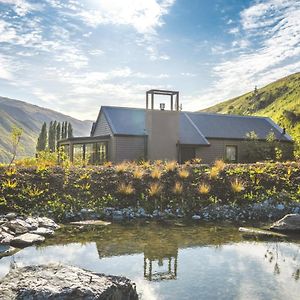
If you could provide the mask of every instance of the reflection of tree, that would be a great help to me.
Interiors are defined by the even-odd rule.
[[[280,275],[281,271],[281,267],[280,264],[290,263],[292,262],[296,262],[295,269],[295,270],[292,274],[292,276],[297,282],[300,278],[300,269],[299,262],[296,261],[299,259],[300,247],[300,245],[295,252],[292,257],[290,257],[281,252],[280,245],[280,243],[276,243],[274,244],[270,244],[266,251],[266,252],[264,256],[270,264],[274,264],[274,275]]]

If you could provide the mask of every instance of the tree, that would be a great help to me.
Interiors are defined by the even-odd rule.
[[[73,136],[73,131],[72,124],[70,123],[68,123],[68,138],[72,138]]]
[[[57,122],[56,131],[56,149],[58,149],[58,142],[61,138],[61,126],[60,122]]]
[[[55,152],[55,142],[56,134],[55,130],[54,123],[52,120],[49,125],[48,143],[48,147],[50,151],[51,152]]]
[[[15,159],[17,155],[17,153],[19,146],[21,138],[23,131],[23,129],[19,127],[13,126],[12,129],[11,136],[10,134],[11,139],[12,151],[11,149],[12,157],[12,158],[9,164],[9,168],[11,166]]]
[[[45,121],[42,126],[41,131],[39,135],[36,147],[36,151],[38,152],[46,150],[47,142],[47,126]]]

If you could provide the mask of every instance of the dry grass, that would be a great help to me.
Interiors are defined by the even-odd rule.
[[[149,188],[148,190],[149,196],[154,197],[160,195],[162,191],[162,185],[161,185],[158,183],[152,183]]]
[[[128,169],[128,164],[124,162],[121,163],[116,165],[115,167],[115,171],[118,173],[123,173],[127,171]]]
[[[121,183],[118,187],[118,192],[121,194],[125,195],[129,195],[133,194],[135,190],[131,184]]]
[[[217,160],[214,162],[214,166],[220,171],[223,171],[226,165],[226,163],[222,160]]]
[[[144,176],[145,172],[143,169],[139,168],[135,168],[133,172],[133,178],[138,179],[140,179]]]
[[[168,161],[167,163],[166,161],[165,168],[166,172],[171,172],[175,170],[178,166],[177,162],[175,161]]]
[[[103,163],[103,166],[106,167],[112,167],[113,163],[111,161],[107,161]]]
[[[244,189],[244,185],[242,181],[236,178],[235,180],[231,182],[231,188],[234,193],[238,193],[242,192],[245,188]]]
[[[213,166],[210,171],[209,174],[210,178],[213,179],[217,179],[219,175],[220,171],[217,167]]]
[[[154,168],[151,172],[150,176],[154,179],[160,179],[162,175],[162,171],[158,168]]]
[[[198,192],[203,195],[208,194],[210,192],[211,188],[211,186],[210,185],[205,183],[201,183],[198,187]]]
[[[172,190],[173,193],[177,195],[178,195],[182,194],[183,190],[183,186],[182,183],[181,183],[177,181],[174,186]]]
[[[184,169],[180,169],[178,172],[178,176],[182,179],[185,179],[189,177],[190,173],[188,170],[183,168]]]

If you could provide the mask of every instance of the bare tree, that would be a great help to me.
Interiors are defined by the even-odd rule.
[[[23,132],[23,129],[19,127],[13,125],[11,135],[10,134],[11,141],[11,150],[12,158],[9,164],[9,168],[11,166],[14,161],[16,157],[20,142],[21,137]]]

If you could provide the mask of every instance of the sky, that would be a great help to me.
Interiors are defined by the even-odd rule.
[[[56,110],[83,120],[95,120],[101,105],[112,105],[136,107],[145,107],[145,91],[154,88],[180,91],[180,99],[184,110],[198,110],[252,90],[256,86],[261,87],[275,80],[300,70],[300,0],[118,0],[0,0],[0,96],[9,97]],[[156,103],[170,101],[160,98]]]

